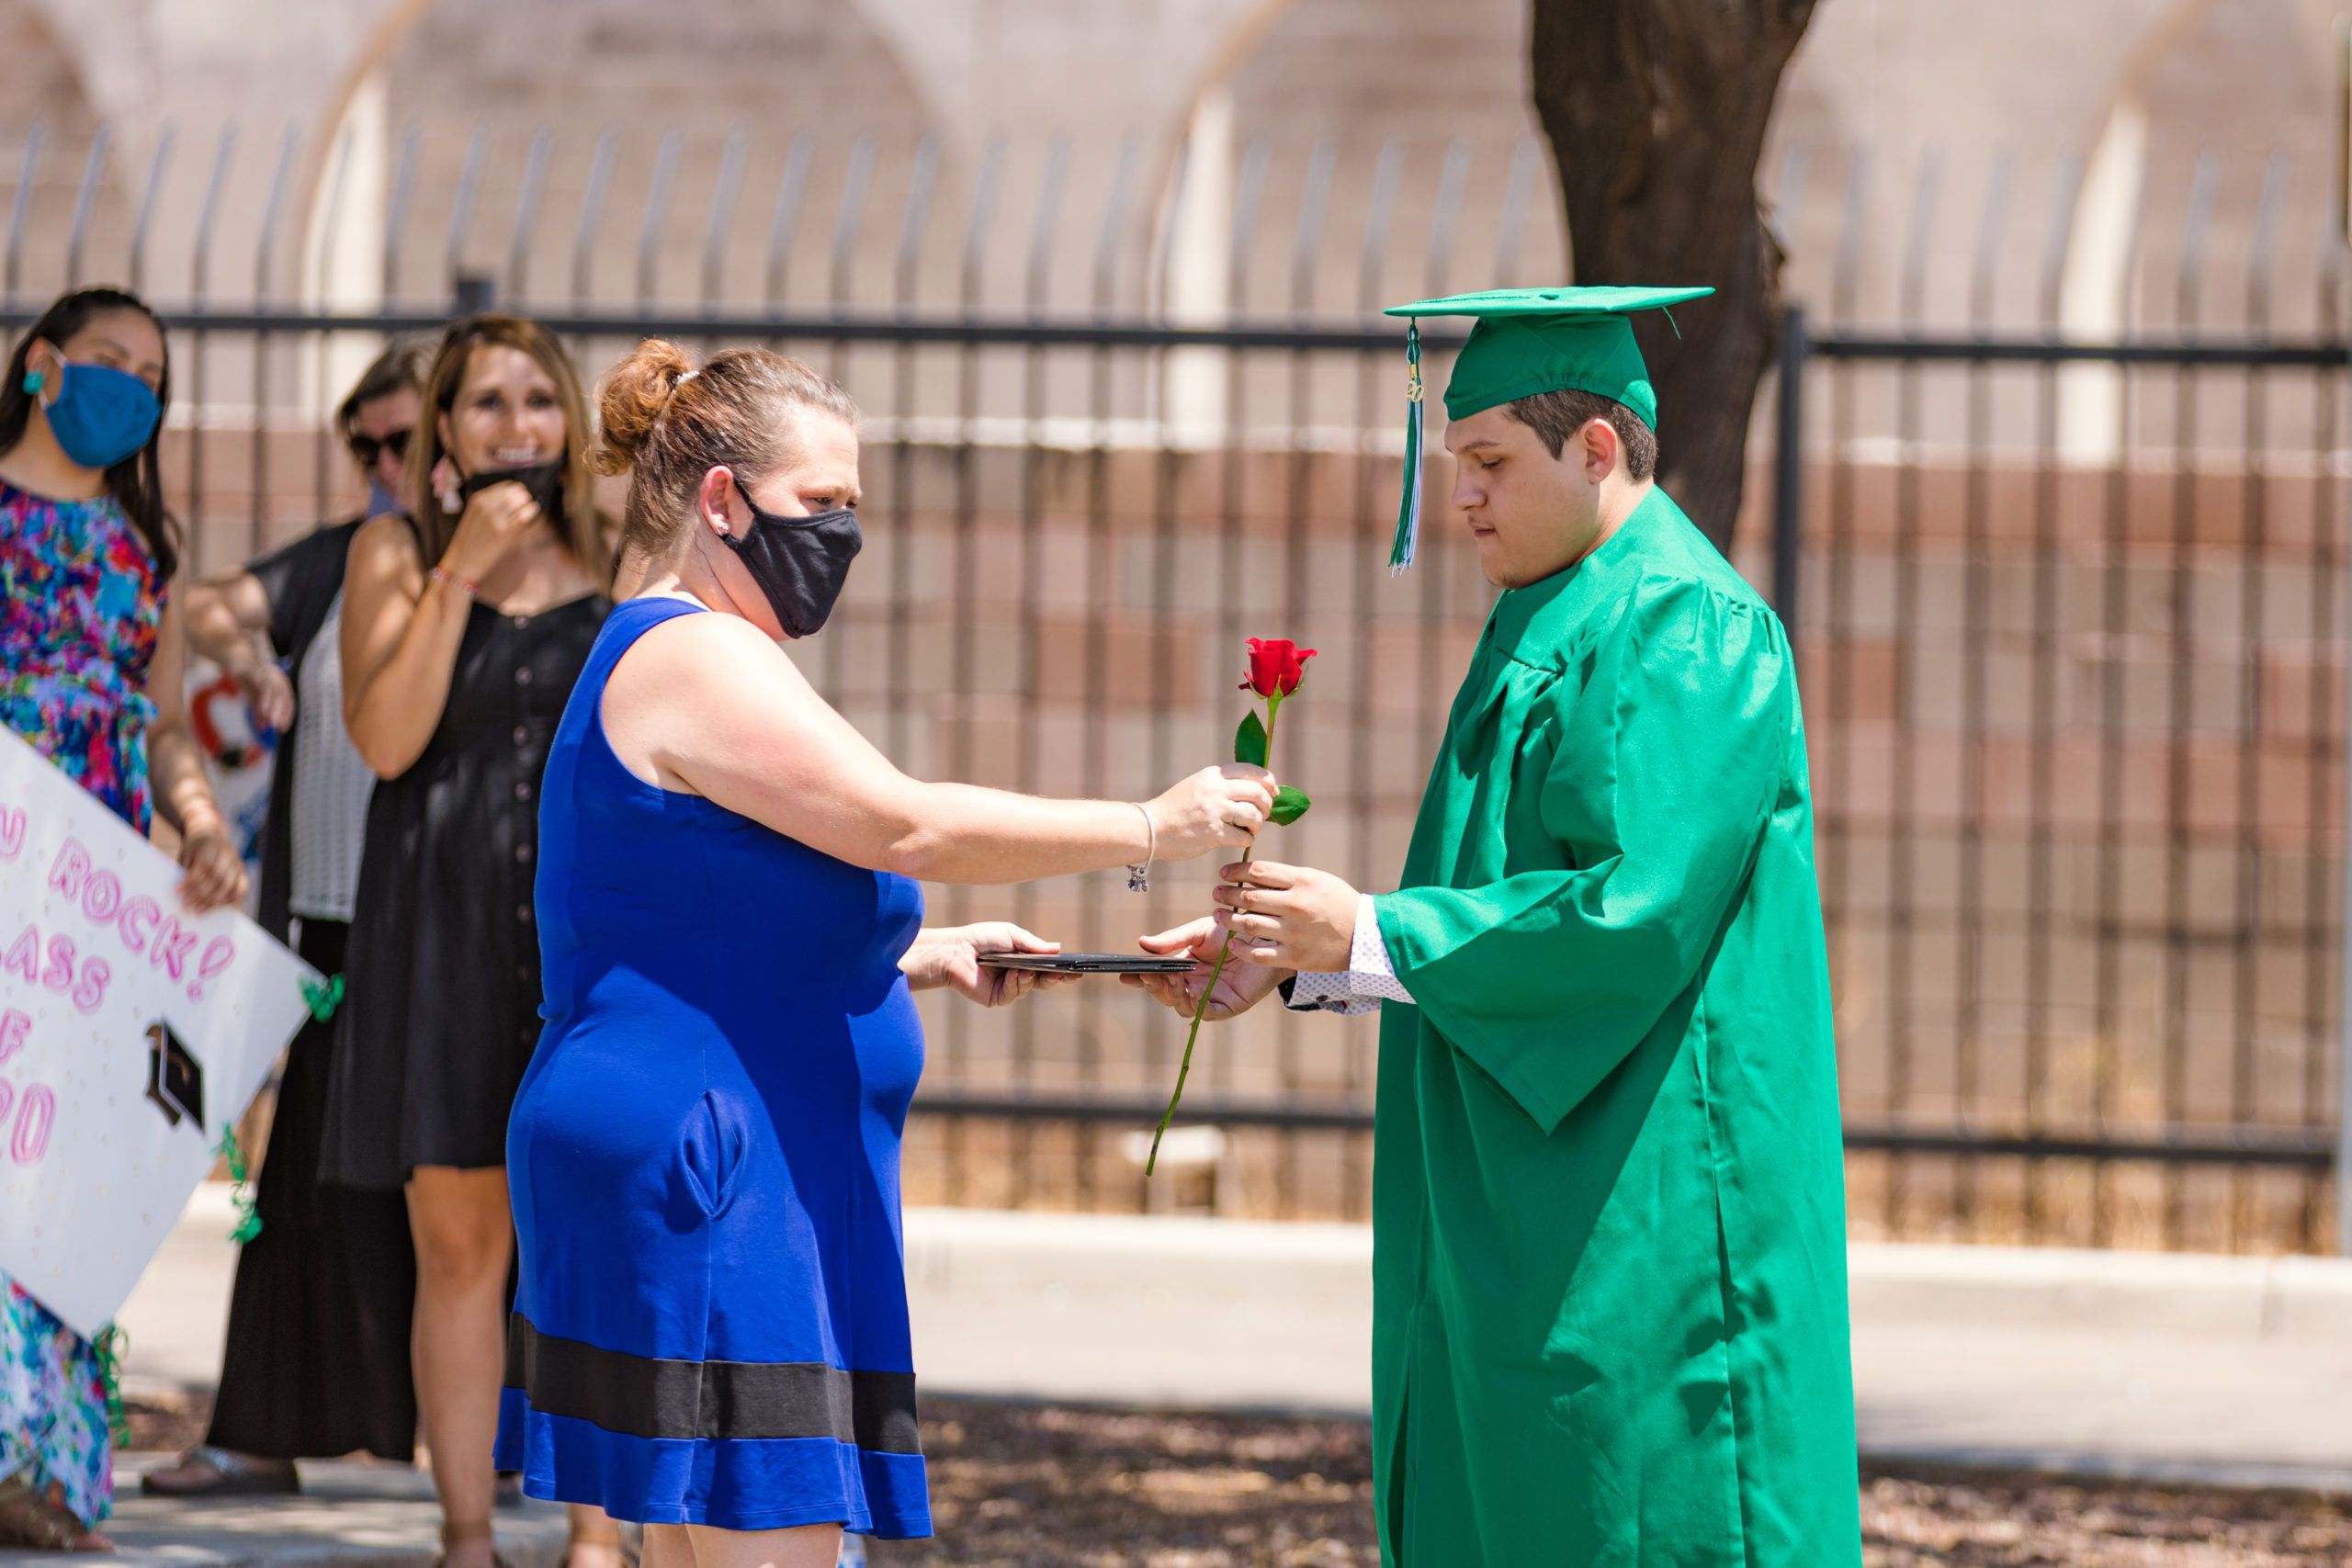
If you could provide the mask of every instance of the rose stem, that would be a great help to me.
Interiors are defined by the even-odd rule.
[[[1156,1128],[1147,1163],[1146,1174],[1148,1179],[1154,1173],[1158,1148],[1179,1104],[1189,1073],[1190,1063],[1205,1012],[1229,955],[1234,932],[1229,926],[1192,1021],[1179,1074],[1170,1100]],[[1266,763],[1271,773],[1272,747],[1282,696],[1279,691],[1270,695],[1266,728]],[[1252,846],[1244,846],[1240,863],[1247,865],[1252,858]]]

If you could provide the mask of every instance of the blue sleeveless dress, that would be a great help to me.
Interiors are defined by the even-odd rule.
[[[544,774],[537,886],[546,1027],[513,1107],[506,1158],[519,1242],[519,1280],[497,1444],[498,1467],[521,1471],[530,1495],[595,1506],[622,1519],[755,1530],[831,1522],[883,1538],[931,1534],[925,1466],[918,1441],[900,1229],[899,1153],[903,1123],[923,1059],[920,1023],[898,964],[922,919],[918,885],[838,861],[702,798],[657,788],[629,773],[605,741],[600,702],[612,669],[643,633],[699,606],[654,597],[618,604],[605,624],[559,728]]]

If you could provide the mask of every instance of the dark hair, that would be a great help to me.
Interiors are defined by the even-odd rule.
[[[1506,405],[1510,416],[1535,432],[1556,459],[1569,439],[1587,424],[1597,419],[1609,424],[1620,438],[1630,477],[1636,481],[1648,481],[1655,470],[1657,455],[1657,436],[1651,427],[1625,405],[1603,396],[1575,389],[1559,389],[1521,398]]]
[[[422,393],[433,362],[435,343],[427,333],[410,333],[395,337],[367,368],[336,410],[337,430],[346,440],[352,435],[362,405],[403,390]]]
[[[0,456],[15,450],[24,438],[35,399],[24,387],[30,346],[38,339],[61,351],[96,317],[129,310],[146,317],[163,334],[164,325],[153,310],[133,293],[111,287],[93,287],[69,292],[54,301],[17,341],[0,378]],[[153,558],[159,586],[175,575],[178,563],[178,528],[165,507],[158,451],[164,422],[160,412],[154,431],[141,449],[104,470],[105,487],[144,541]],[[159,406],[167,412],[170,397],[168,339],[166,334],[165,367],[156,389]]]
[[[610,587],[613,562],[605,517],[596,509],[593,477],[588,461],[590,429],[584,394],[570,355],[552,333],[533,319],[488,312],[459,320],[447,326],[438,342],[423,388],[424,417],[409,444],[403,489],[416,509],[413,519],[426,566],[437,561],[453,540],[461,513],[444,510],[433,486],[433,471],[445,453],[435,415],[451,413],[476,349],[493,346],[512,347],[528,355],[553,380],[565,417],[564,479],[563,485],[566,544],[604,589]]]
[[[665,340],[649,339],[606,374],[600,392],[601,440],[594,457],[599,472],[631,475],[623,520],[621,556],[650,558],[662,557],[680,533],[704,476],[717,465],[734,468],[748,482],[794,460],[795,415],[805,411],[823,412],[854,428],[858,412],[843,389],[800,361],[765,349],[729,349],[713,355],[697,372],[684,351]]]

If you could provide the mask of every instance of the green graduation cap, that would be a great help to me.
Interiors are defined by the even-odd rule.
[[[1556,390],[1581,390],[1617,400],[1656,429],[1657,399],[1629,321],[1632,312],[1674,306],[1714,292],[1708,287],[1649,288],[1614,286],[1496,290],[1426,299],[1387,309],[1385,314],[1412,319],[1408,332],[1408,423],[1405,487],[1390,561],[1393,573],[1411,566],[1420,521],[1420,464],[1424,437],[1418,320],[1423,316],[1465,315],[1476,318],[1444,394],[1448,417],[1457,419],[1522,398]]]

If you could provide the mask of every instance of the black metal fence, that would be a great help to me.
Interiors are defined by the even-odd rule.
[[[1781,378],[1804,395],[1767,394],[1737,564],[1771,588],[1797,634],[1807,699],[1858,1229],[1869,1233],[2223,1247],[2327,1246],[2340,1076],[2346,435],[2339,254],[2331,242],[2291,328],[2270,309],[2286,179],[2266,169],[2242,299],[2207,321],[2196,227],[2171,251],[2134,236],[2116,331],[2086,337],[2059,307],[2062,243],[2044,245],[2038,315],[1992,310],[2011,175],[1994,170],[1973,247],[1934,241],[1935,178],[1918,177],[1890,313],[1868,313],[1866,163],[1851,158],[1825,276],[1798,273],[1815,312],[1790,318]],[[424,220],[415,179],[394,170],[375,301],[285,288],[273,249],[294,226],[282,152],[256,219],[251,297],[225,301],[206,271],[229,155],[211,164],[189,291],[164,293],[182,389],[166,445],[173,495],[205,567],[228,562],[355,502],[359,491],[320,414],[379,336],[498,300],[540,314],[594,374],[641,335],[784,344],[839,376],[865,407],[869,546],[837,622],[800,656],[831,700],[911,771],[1051,794],[1141,795],[1225,750],[1244,635],[1290,636],[1325,649],[1285,727],[1283,769],[1317,799],[1283,852],[1381,886],[1395,871],[1451,692],[1491,595],[1440,527],[1421,570],[1393,582],[1381,564],[1397,483],[1402,365],[1378,303],[1555,268],[1528,159],[1484,188],[1461,149],[1241,149],[1205,264],[1183,236],[1187,163],[1119,149],[1086,185],[1078,151],[989,152],[964,169],[917,145],[893,172],[873,146],[786,149],[766,224],[733,221],[752,199],[742,151],[722,153],[703,219],[673,220],[680,154],[656,157],[633,238],[606,232],[616,164],[599,144],[569,226],[547,217],[555,153],[536,142],[522,168],[504,263],[481,270],[487,159],[470,143],[447,212]],[[1136,1153],[1172,1077],[1182,1021],[1092,983],[1003,1014],[925,1001],[933,1052],[908,1156],[910,1198],[1362,1217],[1368,1202],[1373,1043],[1367,1023],[1259,1014],[1205,1036],[1175,1171],[1146,1186]],[[78,164],[62,258],[34,255],[32,157],[10,209],[0,322],[29,319],[31,283],[153,268],[160,157],[123,167],[97,149]],[[1076,944],[1114,946],[1200,912],[1208,873],[1165,867],[1142,898],[1102,876],[1005,890],[936,889],[934,919],[1010,917]],[[447,301],[394,285],[421,248],[448,264]],[[2147,320],[2155,259],[2172,267],[2169,320]],[[98,243],[108,180],[123,186],[114,253]],[[632,259],[622,299],[591,275],[616,251]],[[2199,163],[2187,212],[2210,226],[2213,181]],[[1963,288],[1936,287],[1944,254],[1973,254]],[[2053,175],[2052,237],[2073,223],[2064,174]],[[1782,207],[1808,205],[1794,158],[1781,172]],[[1208,266],[1213,309],[1181,280]],[[822,185],[831,222],[801,224]],[[1454,340],[1430,334],[1435,378]]]
[[[2211,1247],[2330,1246],[2341,1145],[2346,481],[2343,254],[2327,202],[2312,202],[2290,231],[2292,170],[2275,155],[2239,190],[2238,223],[2217,246],[2216,211],[2233,192],[2216,158],[2188,161],[2184,188],[2143,188],[2104,278],[2122,331],[2091,342],[2066,331],[2066,290],[2079,287],[2080,171],[2060,165],[2027,309],[1995,321],[2012,170],[1992,165],[1974,235],[1937,247],[1932,162],[1913,192],[1894,280],[1896,326],[1853,326],[1868,165],[1852,161],[1823,293],[1840,326],[1815,336],[1791,318],[1781,378],[1804,389],[1777,415],[1778,598],[1805,652],[1824,892],[1840,998],[1841,1062],[1857,1224],[1897,1233]],[[1928,273],[1939,255],[1957,261],[1941,281],[1959,320],[1929,326]],[[2181,225],[2167,244],[2149,218],[2160,197]]]

